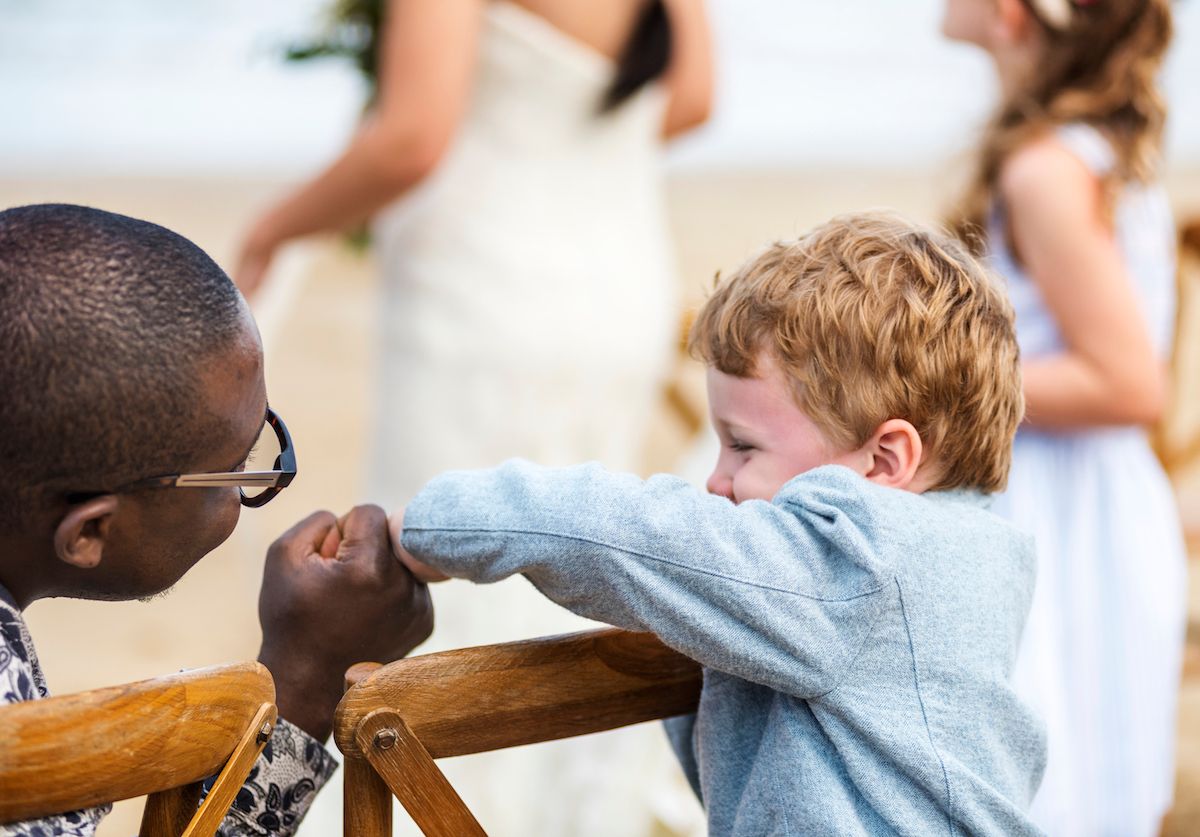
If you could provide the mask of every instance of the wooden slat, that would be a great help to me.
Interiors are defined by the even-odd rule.
[[[274,703],[263,703],[245,730],[241,739],[218,776],[199,810],[181,837],[213,837],[274,730],[277,719],[277,711]]]
[[[384,707],[396,710],[434,759],[570,737],[693,711],[697,705],[701,682],[701,666],[665,646],[653,635],[609,629],[508,644],[455,650],[393,662],[362,679],[343,698],[334,721],[337,746],[349,756],[365,757],[356,738],[359,724],[368,713]]]
[[[1167,473],[1174,479],[1193,470],[1200,462],[1200,428],[1193,426],[1180,426],[1181,403],[1190,397],[1191,382],[1187,379],[1195,358],[1194,336],[1195,307],[1200,286],[1200,219],[1196,219],[1189,224],[1181,225],[1179,232],[1179,261],[1176,278],[1175,318],[1171,351],[1170,385],[1173,391],[1172,398],[1167,410],[1158,423],[1150,429],[1149,437],[1153,447]]]
[[[274,685],[267,670],[255,662],[192,671],[120,686],[0,707],[0,822],[28,819],[148,794],[191,783],[218,772],[263,704],[274,702]]]
[[[1200,218],[1196,218],[1185,224],[1181,229],[1180,239],[1182,248],[1189,251],[1200,257]]]
[[[375,771],[408,812],[412,819],[427,837],[486,837],[485,833],[424,747],[398,714],[390,710],[378,710],[368,714],[360,723],[356,734],[358,745]]]
[[[183,831],[194,816],[199,804],[202,787],[201,781],[180,787],[148,795],[139,832],[139,837],[178,837]]]
[[[344,837],[392,837],[392,791],[366,760],[348,757],[344,764]]]

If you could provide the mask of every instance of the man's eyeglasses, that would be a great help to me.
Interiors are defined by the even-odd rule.
[[[164,487],[239,487],[242,506],[261,508],[292,482],[297,472],[296,456],[290,435],[282,419],[268,407],[263,430],[247,461],[246,469],[241,471],[167,475],[147,478],[120,486],[113,493],[121,493],[145,488]]]

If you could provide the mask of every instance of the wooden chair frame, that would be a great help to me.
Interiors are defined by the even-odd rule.
[[[189,671],[139,682],[0,707],[0,823],[35,819],[143,795],[148,796],[140,837],[212,837],[270,736],[277,719],[272,676],[259,663],[242,663]],[[203,804],[199,804],[202,781],[221,771]]]
[[[363,663],[347,673],[348,689],[335,716],[335,741],[345,756],[345,837],[381,837],[391,834],[391,798],[394,794],[426,835],[462,837],[486,834],[433,760],[570,737],[696,711],[701,683],[701,668],[697,663],[668,648],[652,635],[607,629],[520,642],[462,649],[411,658],[383,666]]]
[[[1180,226],[1179,237],[1179,260],[1176,293],[1176,313],[1170,372],[1173,391],[1177,393],[1189,384],[1184,378],[1188,370],[1184,369],[1183,348],[1188,337],[1189,315],[1194,315],[1192,307],[1197,304],[1197,296],[1200,292],[1200,217]],[[1177,433],[1172,433],[1172,411],[1169,407],[1168,413],[1151,432],[1152,443],[1168,475],[1173,476],[1191,469],[1200,461],[1200,429],[1193,428],[1179,439]]]

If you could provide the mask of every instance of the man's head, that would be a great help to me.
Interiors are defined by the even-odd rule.
[[[238,488],[164,488],[123,492],[116,489],[145,478],[169,474],[235,470],[244,461],[263,424],[266,402],[259,337],[243,300],[225,273],[193,243],[157,225],[94,209],[65,205],[38,205],[0,211],[0,474],[1,579],[21,600],[53,595],[116,599],[150,595],[168,587],[232,532],[240,509]]]
[[[1004,295],[982,267],[954,241],[886,214],[855,214],[834,219],[795,242],[774,244],[719,285],[700,313],[690,335],[689,350],[709,365],[709,391],[714,423],[723,447],[708,488],[735,500],[768,499],[792,476],[823,464],[844,464],[880,484],[912,490],[967,488],[994,491],[1004,488],[1010,464],[1012,439],[1024,410],[1012,311]]]

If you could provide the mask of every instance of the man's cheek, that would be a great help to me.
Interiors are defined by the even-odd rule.
[[[202,506],[201,515],[197,529],[206,533],[205,551],[211,551],[224,542],[233,532],[240,518],[241,503],[238,489],[210,489],[213,493]]]

